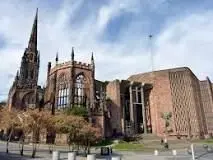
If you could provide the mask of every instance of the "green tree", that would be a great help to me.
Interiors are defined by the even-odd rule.
[[[65,114],[78,116],[85,117],[85,119],[88,115],[87,108],[85,106],[81,105],[75,105],[71,108],[67,108],[65,111]]]

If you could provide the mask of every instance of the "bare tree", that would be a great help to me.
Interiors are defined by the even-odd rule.
[[[84,125],[82,127],[78,136],[79,136],[79,139],[81,139],[81,143],[84,147],[85,150],[84,150],[86,154],[89,154],[90,152],[91,145],[95,144],[97,141],[101,139],[101,133],[100,129],[92,126],[92,124],[88,123],[84,123]]]
[[[30,110],[32,109],[28,109],[24,114],[25,115],[23,119],[25,124],[23,128],[24,128],[25,134],[31,133],[32,135],[32,147],[33,145],[32,154],[32,158],[34,158],[36,154],[37,148],[38,143],[39,145],[40,139],[40,134],[44,134],[46,133],[46,129],[49,124],[50,126],[51,113],[48,111],[36,109]]]
[[[11,110],[9,111],[7,107],[5,107],[1,109],[0,114],[1,120],[0,118],[0,123],[1,127],[2,127],[8,130],[7,136],[6,151],[8,154],[9,150],[9,143],[11,140],[11,138],[16,128],[20,128],[21,124],[20,120],[18,116],[18,114],[21,112],[16,110]]]
[[[51,124],[48,126],[50,126],[55,130],[57,134],[66,134],[67,136],[67,142],[69,149],[73,151],[75,149],[77,149],[78,152],[80,146],[82,146],[85,148],[85,152],[89,153],[90,147],[93,143],[94,143],[101,137],[101,133],[99,129],[95,127],[91,126],[93,125],[91,124],[85,120],[85,117],[77,115],[69,114],[61,112],[56,112],[51,118]]]
[[[70,147],[72,144],[72,149],[73,151],[75,145],[78,144],[79,139],[78,138],[79,133],[82,127],[86,122],[83,117],[71,115],[67,115],[62,113],[60,114],[55,115],[54,119],[53,119],[57,133],[61,133],[66,134],[68,135],[68,139],[67,143],[68,143],[69,149],[70,151]]]

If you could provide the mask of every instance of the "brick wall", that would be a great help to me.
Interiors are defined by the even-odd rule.
[[[201,94],[199,85],[199,81],[190,69],[186,67],[176,68],[166,70],[162,70],[153,72],[134,75],[130,76],[128,80],[141,82],[146,83],[151,83],[154,85],[149,97],[150,103],[151,118],[153,134],[154,133],[158,135],[162,135],[164,128],[164,122],[161,117],[161,113],[166,112],[172,112],[171,126],[173,133],[171,134],[177,135],[177,133],[185,135],[189,134],[189,123],[191,126],[192,134],[200,136],[201,132],[205,133],[205,124],[204,113],[201,101]]]
[[[208,131],[208,133],[213,133],[213,101],[212,88],[210,80],[207,77],[207,80],[201,81],[200,82],[200,86],[202,102],[204,110],[206,122],[207,127]]]
[[[168,71],[159,71],[161,72],[148,73],[132,76],[127,80],[142,82],[147,83],[151,83],[153,84],[153,88],[150,94],[150,111],[151,115],[152,131],[155,135],[156,134],[160,136],[163,135],[165,123],[163,119],[161,117],[161,113],[168,112],[172,112],[172,103],[171,96],[170,83],[168,73]],[[174,128],[173,125],[173,118],[171,121],[171,127]]]
[[[202,116],[201,105],[200,93],[197,79],[193,74],[188,68],[184,68],[181,70],[170,70],[170,75],[171,87],[173,104],[174,112],[175,124],[176,132],[181,135],[198,135],[204,130],[201,127]]]

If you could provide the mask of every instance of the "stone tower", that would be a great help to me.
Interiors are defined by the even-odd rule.
[[[21,108],[22,109],[28,107],[35,107],[38,101],[38,93],[40,89],[37,85],[38,81],[39,69],[40,57],[39,53],[37,49],[37,37],[38,17],[38,9],[37,9],[29,41],[28,46],[25,50],[23,55],[22,58],[21,63],[20,72],[18,71],[12,86],[9,92],[8,101],[9,108],[11,109],[11,107],[17,108]]]
[[[51,63],[50,62],[48,63],[47,78],[47,86],[45,92],[45,104],[48,104],[49,108],[52,108],[53,113],[55,109],[58,110],[64,109],[69,107],[78,106],[86,106],[91,108],[95,108],[95,73],[95,66],[94,59],[93,55],[92,55],[90,64],[88,64],[80,62],[74,60],[74,48],[72,48],[71,56],[71,60],[67,62],[59,63],[59,61],[58,52],[56,55],[55,62],[55,66],[51,67]]]
[[[20,74],[18,82],[19,82],[18,85],[19,86],[23,88],[34,88],[36,85],[37,87],[39,69],[40,57],[40,56],[37,49],[37,28],[38,14],[38,10],[37,10],[31,34],[28,45],[28,48],[26,48],[24,54],[22,58],[20,70]]]

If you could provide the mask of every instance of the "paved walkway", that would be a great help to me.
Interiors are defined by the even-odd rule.
[[[122,157],[122,160],[192,160],[191,155],[188,154],[185,149],[181,149],[183,150],[177,150],[177,156],[176,158],[173,156],[171,151],[167,152],[160,152],[158,156],[153,156],[154,152],[152,153],[136,152],[126,151],[118,152],[118,151],[114,153],[114,156],[119,155]],[[7,154],[5,152],[5,142],[0,142],[0,160],[31,160],[30,156],[32,152],[31,150],[33,146],[27,145],[24,148],[24,155],[22,158],[19,153],[19,148],[18,144],[12,143],[9,146],[9,152],[11,153]],[[37,158],[33,159],[35,160],[50,160],[52,159],[52,155],[48,153],[48,146],[46,145],[40,145],[37,151]],[[207,153],[205,149],[204,148],[199,146],[200,147],[195,148],[196,156],[197,156],[199,160],[213,160],[213,153]],[[56,150],[60,150],[61,152],[61,159],[66,160],[67,160],[67,156],[68,150],[67,152],[67,147],[61,146],[57,147],[56,146]],[[99,156],[100,150],[94,150],[93,148],[92,152],[97,154],[97,160],[103,160],[107,158],[108,157],[103,157]],[[76,160],[84,160],[87,158],[78,156]]]

